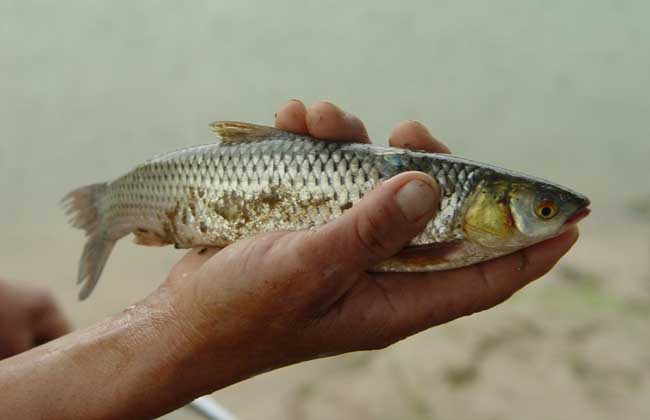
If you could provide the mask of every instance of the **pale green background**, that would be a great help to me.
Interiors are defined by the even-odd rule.
[[[180,253],[170,249],[147,249],[120,242],[95,293],[88,302],[77,303],[74,282],[77,261],[83,242],[83,233],[69,228],[57,202],[67,191],[78,186],[115,177],[154,154],[184,146],[213,141],[206,124],[219,118],[271,124],[276,107],[294,96],[309,103],[324,97],[361,116],[375,141],[383,144],[392,125],[403,119],[419,119],[459,155],[552,179],[591,196],[595,213],[582,232],[619,222],[616,209],[650,196],[650,94],[650,3],[641,1],[385,1],[194,1],[190,2],[128,1],[4,1],[0,7],[0,276],[52,287],[77,327],[86,325],[133,303],[155,288]],[[254,405],[258,395],[233,400],[243,407]],[[624,261],[625,252],[618,248],[615,260]]]

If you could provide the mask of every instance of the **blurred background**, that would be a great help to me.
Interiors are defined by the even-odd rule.
[[[206,124],[220,118],[272,124],[275,110],[288,99],[329,99],[363,118],[375,143],[385,144],[390,128],[403,118],[422,121],[458,155],[538,175],[579,190],[591,197],[593,214],[581,224],[581,241],[552,273],[496,309],[433,329],[379,352],[359,353],[302,364],[257,377],[216,393],[217,399],[242,418],[325,419],[626,419],[650,418],[650,57],[648,53],[650,2],[608,0],[459,2],[447,1],[211,1],[176,2],[16,1],[0,2],[0,275],[16,281],[51,287],[78,328],[117,312],[153,291],[182,251],[137,247],[125,239],[116,247],[94,295],[84,303],[77,302],[74,281],[84,239],[82,232],[69,227],[58,203],[64,193],[79,186],[116,177],[147,158],[164,151],[214,141]],[[182,408],[165,419],[198,418]]]

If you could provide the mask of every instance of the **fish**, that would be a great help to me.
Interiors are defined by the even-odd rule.
[[[209,125],[220,140],[209,144],[193,146],[157,156],[112,181],[92,184],[77,189],[64,196],[63,203],[72,225],[85,231],[87,239],[78,267],[79,299],[85,300],[94,289],[116,241],[132,233],[135,243],[148,246],[173,245],[177,248],[224,247],[238,240],[271,231],[313,229],[339,217],[382,181],[406,171],[419,171],[430,175],[438,184],[441,196],[439,211],[402,251],[373,267],[370,271],[394,271],[415,272],[453,269],[496,258],[558,235],[589,213],[590,200],[580,193],[548,181],[513,171],[451,155],[352,142],[327,141],[270,127],[235,121],[218,121]]]

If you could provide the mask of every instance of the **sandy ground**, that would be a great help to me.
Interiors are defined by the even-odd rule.
[[[483,419],[488,420],[525,419],[605,419],[632,420],[650,418],[650,225],[647,205],[640,202],[623,209],[603,209],[584,223],[580,243],[550,274],[498,308],[427,331],[382,351],[357,353],[298,365],[267,374],[217,392],[214,397],[243,419],[273,418],[298,420],[355,419]],[[185,408],[164,417],[169,420],[200,418]]]

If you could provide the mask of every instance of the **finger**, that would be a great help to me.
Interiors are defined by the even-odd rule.
[[[366,269],[395,254],[423,229],[426,224],[434,215],[439,206],[439,192],[434,180],[422,172],[406,172],[380,184],[353,207],[340,217],[311,233],[303,245],[303,251],[311,266],[326,267],[329,272],[355,272]]]
[[[423,273],[375,273],[375,279],[380,285],[394,310],[394,318],[391,322],[398,335],[403,337],[433,326],[437,325],[490,308],[504,301],[517,291],[534,280],[546,274],[573,245],[578,237],[577,227],[572,227],[562,235],[520,251],[497,259],[450,271]]]
[[[335,105],[326,101],[321,101],[307,108],[306,121],[309,134],[314,137],[321,139],[351,141],[366,143],[370,142],[365,126],[359,118],[343,111]]]
[[[389,138],[389,144],[394,147],[416,150],[421,150],[436,153],[450,153],[449,148],[432,136],[424,125],[416,121],[403,121],[394,128]]]
[[[275,127],[287,131],[299,134],[308,134],[306,119],[307,110],[304,104],[300,101],[296,99],[292,99],[281,107],[276,114],[275,119]]]

